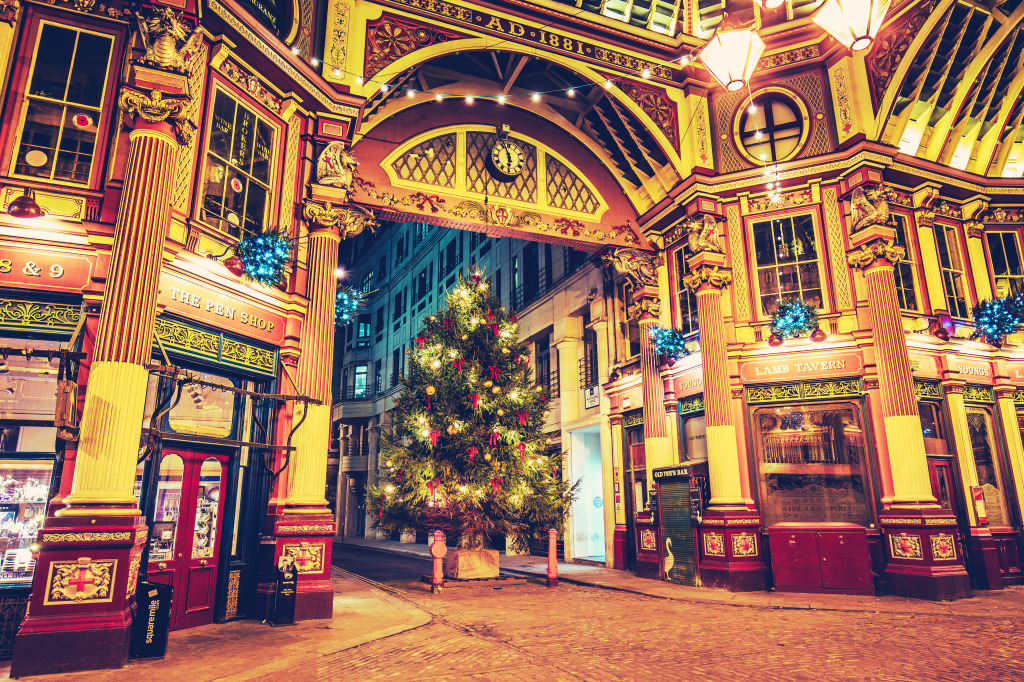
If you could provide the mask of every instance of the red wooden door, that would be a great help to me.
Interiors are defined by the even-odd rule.
[[[861,529],[857,531],[822,531],[818,533],[818,549],[821,560],[820,564],[822,585],[825,589],[857,591],[873,594],[874,588],[871,572],[870,560],[865,531]]]
[[[165,448],[161,461],[157,496],[150,538],[149,576],[151,581],[172,585],[173,591],[170,630],[177,630],[211,623],[216,590],[220,521],[223,508],[221,489],[226,476],[227,456],[193,452],[188,450]]]
[[[770,551],[776,589],[791,588],[821,588],[821,583],[817,538],[814,530],[783,530],[777,527],[785,524],[778,524],[770,529]]]
[[[201,453],[193,453],[190,469],[191,479],[187,490],[192,495],[187,499],[188,517],[182,517],[185,524],[180,539],[182,556],[174,607],[174,629],[184,629],[212,623],[217,580],[220,524],[223,508],[222,488],[226,478],[227,456]]]

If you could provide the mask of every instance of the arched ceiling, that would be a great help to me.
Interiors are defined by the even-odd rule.
[[[464,96],[473,93],[481,96],[503,94],[510,96],[505,105],[527,109],[559,125],[578,138],[588,140],[592,146],[603,151],[628,194],[647,197],[647,204],[661,199],[678,179],[670,161],[656,139],[633,113],[602,85],[583,78],[569,69],[533,56],[510,52],[481,50],[448,54],[420,64],[392,78],[392,87],[385,93],[378,90],[370,98],[364,111],[364,122],[371,122],[376,118],[389,115],[402,104],[409,89],[417,96],[422,93]],[[534,93],[542,93],[537,102],[530,96]]]

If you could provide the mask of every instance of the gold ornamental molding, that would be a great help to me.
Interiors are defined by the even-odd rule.
[[[878,260],[883,259],[894,265],[901,261],[905,255],[905,247],[894,245],[894,242],[878,239],[869,243],[863,244],[858,248],[847,252],[848,263],[853,267],[862,269],[866,268]]]
[[[335,533],[335,528],[333,524],[303,524],[299,525],[286,525],[278,526],[277,533],[295,533],[299,534],[306,533]]]
[[[712,266],[710,265],[702,264],[691,270],[690,273],[683,277],[682,282],[683,286],[695,293],[706,284],[716,289],[724,289],[732,280],[731,271],[716,265]]]
[[[88,532],[66,533],[42,533],[42,542],[47,543],[97,542],[106,542],[129,541],[132,539],[133,531],[118,531],[114,532]]]
[[[0,0],[0,22],[8,23],[11,27],[16,23],[20,7],[20,0]]]
[[[0,328],[30,329],[44,331],[70,331],[76,328],[81,318],[81,306],[64,304],[46,304],[30,301],[7,299],[0,299]]]
[[[664,260],[660,255],[631,248],[620,248],[611,253],[603,254],[602,259],[606,267],[612,266],[616,273],[623,276],[637,289],[645,287],[658,287],[658,268],[664,265]]]
[[[352,238],[367,229],[374,233],[379,224],[373,212],[360,206],[348,205],[336,205],[329,201],[323,202],[307,199],[304,200],[303,217],[307,222],[329,229],[338,229],[341,239]]]
[[[136,89],[125,87],[120,94],[118,102],[119,109],[127,116],[131,116],[133,120],[140,117],[149,124],[168,122],[172,127],[179,145],[189,146],[196,125],[188,119],[186,108],[190,98],[184,95],[165,96],[160,90],[150,90],[148,94]]]

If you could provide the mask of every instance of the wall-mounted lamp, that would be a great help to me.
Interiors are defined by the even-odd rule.
[[[7,211],[12,217],[26,219],[32,219],[41,217],[43,213],[41,208],[35,199],[34,189],[30,188],[25,188],[23,194],[13,200],[9,205]]]

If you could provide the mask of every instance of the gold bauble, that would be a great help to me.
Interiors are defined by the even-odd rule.
[[[506,347],[503,347],[502,350],[503,354],[510,354],[510,349]]]
[[[484,457],[485,461],[491,461],[491,456],[489,453],[485,453]]]
[[[427,386],[426,389],[426,393],[431,396],[436,394],[436,388],[433,386]]]
[[[389,468],[393,466],[393,464],[392,460],[387,460],[385,463],[388,468],[389,466]]]
[[[546,437],[545,443],[550,445],[552,443],[552,439],[553,438],[549,437],[547,439]]]
[[[463,334],[461,337],[462,340],[468,340],[468,334]]]
[[[493,381],[489,380],[486,380],[483,384],[484,386],[489,388],[490,387],[493,385]]]
[[[538,384],[534,386],[534,391],[536,392],[540,392],[543,390],[543,386],[540,384]]]
[[[499,409],[497,410],[497,414],[500,418],[500,416],[504,416],[505,412],[503,409]]]
[[[431,321],[435,321],[436,319],[436,317],[432,315],[427,318]]]
[[[457,427],[453,424],[452,424],[447,427],[447,433],[450,435],[455,435],[458,431]]]
[[[501,390],[499,386],[495,386],[491,389],[492,391],[492,393],[496,394],[500,393],[500,389]]]
[[[545,417],[547,417],[550,415],[550,411],[545,410],[543,413],[544,418]]]

